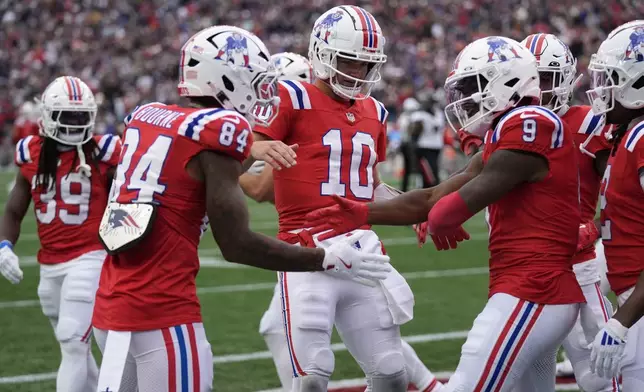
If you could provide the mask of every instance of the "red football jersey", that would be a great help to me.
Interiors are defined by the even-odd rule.
[[[596,171],[594,158],[582,152],[579,148],[591,134],[596,134],[585,147],[590,153],[595,154],[601,150],[611,150],[611,145],[605,137],[606,132],[610,129],[609,125],[604,126],[602,115],[594,115],[590,106],[573,106],[560,116],[572,134],[577,147],[576,151],[579,157],[579,186],[581,217],[582,222],[592,221],[595,217],[600,185],[602,176]],[[576,254],[573,260],[573,264],[595,259],[595,247],[591,246]],[[603,126],[601,133],[598,128]]]
[[[644,209],[641,204],[644,199],[643,184],[640,179],[640,172],[644,166],[644,143],[641,139],[644,134],[644,120],[628,131],[622,139],[614,156],[610,157],[602,182],[600,206],[601,208],[602,236],[608,268],[607,276],[612,289],[618,296],[635,285],[644,267]]]
[[[152,103],[138,108],[125,120],[127,127],[124,134],[123,149],[109,200],[125,204],[134,203],[151,203],[157,205],[157,215],[150,232],[134,247],[107,258],[102,271],[94,312],[93,325],[101,329],[134,331],[158,329],[188,323],[201,322],[200,306],[196,293],[195,279],[199,269],[198,248],[202,224],[206,211],[204,183],[190,177],[185,168],[189,161],[203,150],[214,150],[240,162],[248,157],[252,140],[251,127],[247,120],[237,112],[221,109],[198,109]]]
[[[483,156],[484,164],[496,150],[519,150],[541,155],[547,159],[551,171],[543,181],[521,184],[498,201],[488,206],[490,266],[490,295],[501,292],[526,300],[542,304],[561,304],[583,302],[584,298],[572,269],[572,257],[576,250],[578,229],[580,221],[578,193],[578,156],[570,133],[559,118],[551,110],[535,106],[526,106],[515,109],[504,116],[486,136]]]
[[[374,168],[376,163],[386,159],[386,119],[388,113],[383,104],[372,98],[354,101],[351,105],[334,100],[312,84],[294,81],[281,81],[278,89],[281,100],[278,116],[269,127],[255,127],[254,131],[288,144],[298,144],[297,163],[294,167],[274,172],[274,183],[275,205],[279,215],[279,232],[303,228],[306,214],[315,210],[333,205],[330,195],[340,195],[352,200],[368,202],[373,200],[374,190]]]
[[[14,129],[12,137],[12,141],[15,145],[22,139],[28,136],[35,136],[39,134],[39,127],[37,123],[24,119],[19,119],[16,123]]]
[[[46,138],[38,136],[28,136],[17,143],[15,159],[21,174],[32,186],[32,197],[41,247],[38,252],[37,260],[43,264],[58,264],[74,259],[88,252],[103,249],[98,237],[98,230],[107,201],[109,192],[108,185],[109,179],[107,173],[109,169],[116,166],[122,143],[116,135],[93,136],[97,144],[96,165],[90,163],[91,159],[87,157],[88,162],[92,167],[92,174],[89,178],[77,172],[72,165],[79,166],[76,148],[59,152],[59,163],[55,185],[45,192],[42,188],[34,189],[42,145]]]

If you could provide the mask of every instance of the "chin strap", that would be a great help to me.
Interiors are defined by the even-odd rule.
[[[87,177],[91,177],[91,168],[86,162],[85,154],[84,153],[83,149],[83,145],[78,145],[77,148],[79,158],[80,162],[79,166],[77,167],[77,171],[83,175]]]

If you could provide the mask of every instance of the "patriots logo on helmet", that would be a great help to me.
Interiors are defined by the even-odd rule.
[[[508,61],[512,58],[521,58],[514,47],[511,46],[508,42],[503,39],[499,37],[491,37],[486,40],[488,47],[488,62],[491,62],[495,60],[502,62]]]
[[[626,49],[625,56],[625,60],[629,60],[633,59],[637,62],[641,62],[644,61],[644,27],[636,27],[630,35],[629,38],[629,43]]]
[[[129,213],[122,209],[113,209],[109,217],[108,224],[111,229],[122,227],[141,229],[137,223],[134,219]]]
[[[215,59],[229,62],[238,66],[249,68],[249,55],[247,38],[240,33],[232,32],[226,39],[226,43],[219,51]]]
[[[313,30],[315,33],[316,38],[328,43],[328,38],[331,33],[330,29],[338,23],[342,19],[343,15],[342,11],[339,10],[335,12],[327,15],[324,19],[314,26]]]

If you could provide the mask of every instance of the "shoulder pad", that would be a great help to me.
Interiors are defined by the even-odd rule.
[[[284,80],[279,82],[279,94],[282,100],[286,99],[285,95],[288,95],[290,101],[293,109],[298,110],[308,110],[312,108],[310,98],[307,90],[303,82],[296,81],[290,80]],[[283,93],[284,90],[286,94]]]
[[[31,143],[34,138],[34,135],[30,135],[18,141],[16,145],[15,159],[15,163],[19,166],[21,166],[28,163],[33,162],[33,147],[35,143]]]
[[[95,149],[96,158],[100,161],[108,163],[112,162],[118,159],[120,155],[121,149],[121,141],[119,136],[110,134],[104,135],[98,135],[94,136],[97,146],[96,151]]]
[[[379,121],[383,124],[385,124],[389,113],[388,112],[385,107],[385,105],[381,102],[370,96],[370,100],[372,100],[375,106],[376,111],[378,118]]]
[[[638,142],[644,135],[644,121],[641,121],[632,128],[625,136],[626,140],[626,145],[625,143],[626,148],[629,152],[633,152]]]

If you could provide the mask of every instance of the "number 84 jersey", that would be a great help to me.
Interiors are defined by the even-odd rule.
[[[265,135],[271,139],[299,145],[297,152],[297,166],[274,172],[275,205],[279,215],[280,233],[303,228],[305,215],[310,212],[333,204],[330,195],[339,195],[352,200],[368,202],[373,199],[374,185],[374,165],[386,159],[386,124],[387,112],[383,104],[372,98],[347,102],[339,102],[326,95],[316,85],[295,81],[281,81],[279,86],[280,106],[278,115],[269,127],[255,127],[254,131]]]
[[[87,177],[75,171],[79,163],[76,148],[65,151],[59,151],[56,178],[49,190],[36,188],[36,178],[43,145],[47,139],[39,136],[28,136],[20,140],[16,146],[15,162],[19,168],[21,174],[31,185],[31,191],[41,247],[38,252],[37,260],[42,264],[57,264],[72,260],[88,252],[103,249],[97,235],[100,222],[107,202],[109,178],[118,161],[121,149],[119,136],[103,135],[92,138],[96,146],[92,154],[86,149],[86,158],[92,170],[92,177]]]

